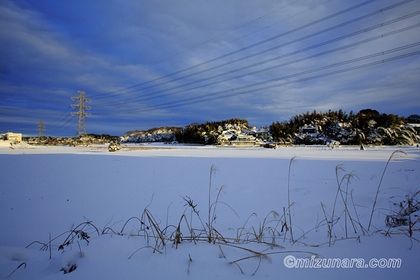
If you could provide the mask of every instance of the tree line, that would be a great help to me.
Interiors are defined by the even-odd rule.
[[[409,140],[404,138],[412,138],[415,131],[411,128],[403,128],[404,124],[420,122],[420,117],[417,115],[412,115],[407,118],[393,114],[379,113],[377,110],[367,109],[362,110],[355,115],[352,110],[349,114],[340,109],[335,111],[331,110],[327,112],[319,112],[315,110],[294,116],[289,121],[279,122],[274,122],[269,126],[269,131],[274,141],[285,142],[285,143],[292,142],[299,144],[314,144],[315,141],[311,135],[299,135],[299,129],[310,126],[314,128],[322,136],[317,138],[319,143],[326,139],[338,139],[342,141],[346,144],[356,144],[381,142],[386,141],[382,144],[408,144]]]

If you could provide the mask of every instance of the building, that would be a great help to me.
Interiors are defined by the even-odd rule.
[[[256,145],[256,140],[254,136],[246,135],[245,135],[242,134],[237,136],[237,139],[230,141],[230,144],[233,146],[252,146]]]
[[[20,144],[22,141],[22,134],[20,133],[16,133],[8,132],[4,135],[6,135],[6,140],[10,141],[12,143],[16,144]]]
[[[418,135],[420,132],[420,123],[409,123],[405,125],[408,127],[412,127],[417,133]]]

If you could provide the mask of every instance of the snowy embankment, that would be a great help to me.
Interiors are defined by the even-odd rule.
[[[0,196],[0,278],[21,279],[183,279],[282,279],[336,277],[341,279],[368,278],[392,279],[410,277],[418,278],[420,274],[419,233],[418,211],[420,194],[412,199],[410,220],[403,225],[392,227],[386,225],[386,217],[407,218],[396,214],[416,192],[420,190],[420,150],[413,147],[376,147],[361,151],[356,147],[342,147],[332,150],[325,147],[282,147],[276,150],[257,148],[240,149],[194,146],[147,145],[141,150],[121,151],[112,153],[100,148],[39,147],[20,149],[0,148],[1,183]],[[294,260],[300,258],[313,261],[306,266],[316,266],[316,260],[334,259],[344,261],[341,268],[287,268]],[[401,260],[401,268],[381,268],[389,258]],[[380,187],[369,230],[369,222],[378,186]],[[395,153],[382,176],[389,157],[397,149],[404,152]],[[361,258],[366,262],[359,269]],[[411,224],[412,238],[408,237]],[[353,261],[347,265],[345,258]],[[337,193],[339,183],[342,191]]]

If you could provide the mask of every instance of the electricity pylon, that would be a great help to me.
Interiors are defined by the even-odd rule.
[[[43,133],[45,130],[45,123],[42,122],[42,120],[39,120],[38,129],[39,133],[39,137],[41,141],[43,137]]]
[[[85,119],[85,115],[86,117],[90,117],[92,115],[89,113],[85,113],[85,110],[87,110],[91,109],[91,106],[89,106],[85,105],[85,102],[90,102],[91,100],[84,97],[85,92],[81,91],[78,91],[79,95],[78,97],[71,97],[72,101],[74,102],[78,101],[78,104],[71,104],[72,108],[75,109],[75,108],[79,108],[78,112],[72,112],[70,113],[74,116],[78,115],[78,123],[76,137],[80,135],[86,135]]]

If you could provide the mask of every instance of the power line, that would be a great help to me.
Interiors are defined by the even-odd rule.
[[[237,95],[241,95],[283,86],[294,83],[302,82],[310,80],[317,79],[364,68],[376,65],[390,62],[401,59],[420,54],[420,50],[406,54],[404,54],[389,58],[363,64],[313,76],[275,84],[253,89],[249,89],[251,87],[261,86],[262,85],[296,77],[330,69],[336,67],[358,62],[402,50],[420,45],[420,42],[415,43],[365,56],[317,68],[266,81],[238,87],[227,90],[205,94],[198,96],[183,99],[176,102],[168,102],[142,109],[135,109],[113,112],[110,114],[117,114],[135,112],[144,112],[159,109],[175,107],[199,103],[211,100],[224,98]],[[238,93],[233,91],[241,90],[244,89],[248,89]],[[101,115],[107,114],[106,112]]]
[[[268,13],[236,27],[224,33],[218,35],[201,43],[196,46],[186,50],[185,50],[180,53],[184,53],[203,44],[213,41],[215,39],[223,36],[237,30],[254,22],[258,21],[262,18],[277,12],[283,9],[288,6],[292,5],[295,2],[297,2],[297,0],[293,1],[288,4]],[[99,99],[108,98],[108,94],[117,93],[129,89],[133,88],[149,83],[166,78],[168,76],[163,76],[151,81],[148,81],[137,84],[116,90],[100,94],[94,95],[95,99]],[[275,24],[277,24],[286,20],[313,10],[333,0],[326,0],[325,2],[319,3],[308,8],[301,12],[288,17]],[[242,37],[249,36],[253,34],[261,31],[271,26],[267,26],[259,30],[252,32]],[[206,50],[202,52],[206,52],[215,48],[213,47]],[[241,39],[243,37],[236,39],[235,40]],[[375,1],[377,0],[370,0]]]
[[[368,0],[337,12],[293,29],[271,37],[266,39],[250,45],[206,61],[163,76],[157,78],[152,80],[143,82],[130,87],[126,88],[125,89],[129,89],[142,86],[174,76],[199,67],[219,60],[233,55],[240,52],[251,49],[255,47],[291,34],[309,27],[331,19],[362,7],[378,0]],[[409,3],[415,0],[405,0],[390,6],[383,9],[378,10],[373,13],[369,14],[346,23],[341,24],[340,26],[334,27],[330,29],[319,32],[315,35],[311,36],[312,37],[334,29],[363,19],[374,15],[397,7]],[[161,85],[181,79],[195,75],[203,72],[200,72],[167,81],[160,84]],[[155,87],[155,85],[151,85],[138,90],[143,90]],[[210,68],[209,70],[205,70],[206,72],[226,65],[224,64],[215,68]],[[310,38],[309,36],[304,39]],[[265,51],[270,51],[270,49]],[[118,91],[123,91],[123,89]],[[253,56],[260,54],[259,53]],[[236,62],[240,60],[234,61]],[[280,48],[281,46],[277,47]]]
[[[75,121],[76,119],[74,115],[72,118],[68,120],[63,124],[56,129],[55,128],[55,132],[58,132],[63,130],[67,128],[76,123],[76,122],[69,124],[73,119]]]
[[[288,62],[262,69],[232,77],[226,77],[227,75],[247,69],[262,65],[294,55],[305,52],[359,35],[377,29],[402,21],[415,16],[420,15],[420,10],[412,13],[365,28],[351,33],[307,47],[294,51],[257,62],[249,65],[224,72],[202,79],[195,80],[186,84],[175,86],[165,90],[155,91],[143,96],[127,98],[113,102],[98,104],[94,107],[103,107],[109,105],[113,105],[124,104],[129,101],[142,101],[159,98],[184,92],[236,79],[274,69],[280,68],[295,63],[340,51],[363,44],[391,36],[419,27],[420,24],[416,24],[379,35],[353,43],[313,55],[303,58],[296,59]],[[182,89],[187,86],[213,79],[220,77],[225,77],[224,79],[187,89]],[[181,88],[180,90],[170,93],[168,91]],[[156,95],[163,92],[166,92],[164,94]]]
[[[62,130],[63,127],[71,121],[71,119],[67,121],[68,118],[72,116],[70,112],[68,114],[68,111],[72,108],[70,104],[65,111],[64,111],[59,115],[51,122],[50,127],[57,127],[57,128],[53,130],[56,132],[60,130]],[[65,121],[67,122],[63,123],[65,124],[61,124]]]
[[[413,56],[419,54],[419,51],[413,52],[354,66],[302,78],[298,77],[328,70],[333,68],[363,61],[401,50],[417,46],[416,43],[385,51],[352,59],[313,69],[311,69],[274,79],[201,95],[190,98],[186,98],[173,102],[167,102],[154,105],[144,108],[140,108],[128,110],[119,110],[111,112],[106,112],[101,115],[135,112],[141,112],[187,105],[205,102],[211,100],[226,98],[233,96],[245,94],[249,94],[259,91],[284,86],[289,84],[318,79],[369,67]],[[331,53],[340,51],[402,32],[419,27],[420,24],[416,24],[403,28],[339,47],[302,58],[295,59],[291,61],[231,77],[225,77],[225,75],[230,74],[261,65],[299,53],[304,52],[361,34],[379,28],[390,25],[416,15],[420,14],[420,10],[399,18],[378,24],[372,26],[346,35],[285,54],[256,62],[252,64],[214,75],[206,78],[170,88],[169,90],[181,89],[176,92],[168,93],[168,90],[149,93],[146,95],[138,96],[133,98],[120,100],[112,103],[113,105],[124,104],[128,101],[153,99],[188,91],[243,77],[260,73],[289,65]],[[344,26],[344,24],[350,24],[384,12],[413,1],[414,0],[406,0],[356,18],[293,40],[284,42],[281,44],[235,60],[228,63],[222,63],[215,68],[211,68],[173,79],[172,80],[132,91],[133,92],[163,85],[167,83],[183,79],[232,64],[285,46],[284,44],[291,44],[299,42],[295,40],[304,40]],[[184,88],[191,85],[220,77],[224,79],[182,90]],[[168,75],[153,80],[142,83],[142,85],[169,77]],[[285,81],[285,79],[299,78],[291,81]],[[111,103],[98,104],[103,107]],[[240,53],[241,49],[235,51],[235,53]],[[201,65],[211,62],[205,61]],[[180,72],[169,74],[170,75],[175,75]],[[163,93],[158,97],[156,93]],[[181,70],[183,72],[192,68]],[[127,90],[128,88],[119,90],[120,91]],[[374,2],[376,0],[363,2]],[[129,88],[139,87],[137,85]],[[240,89],[245,91],[238,92]],[[69,117],[68,115],[62,121]],[[270,83],[277,83],[273,85]]]
[[[260,91],[279,87],[284,86],[290,84],[303,82],[307,81],[326,77],[330,76],[344,73],[369,67],[374,66],[380,64],[386,63],[401,59],[420,54],[420,51],[417,51],[407,54],[400,55],[392,58],[377,61],[339,70],[313,76],[296,80],[284,82],[283,83],[267,86],[251,90],[244,91],[237,93],[233,93],[227,94],[223,96],[215,96],[211,97],[210,95],[202,96],[208,98],[197,100],[188,100],[185,102],[178,104],[172,104],[162,107],[157,108],[159,109],[168,108],[200,103],[212,100],[230,97],[232,96],[243,95],[255,92],[256,91]],[[140,111],[146,111],[155,110],[155,108],[151,108],[149,109],[145,109]],[[229,91],[237,90],[233,89]],[[220,94],[221,92],[216,93]]]

